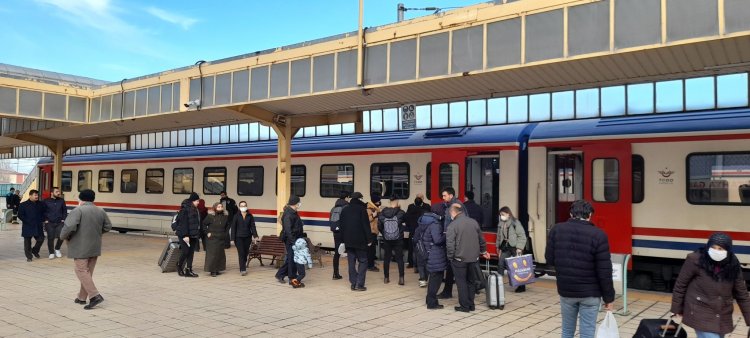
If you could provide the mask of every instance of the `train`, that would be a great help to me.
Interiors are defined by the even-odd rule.
[[[294,139],[292,145],[292,193],[302,197],[301,214],[310,240],[331,248],[334,242],[328,227],[329,213],[340,191],[360,191],[367,198],[372,194],[400,199],[403,209],[421,192],[432,203],[441,203],[440,191],[444,187],[453,186],[462,200],[466,191],[472,191],[484,214],[481,226],[491,252],[496,252],[495,243],[499,207],[508,206],[517,214],[530,238],[530,249],[539,270],[547,267],[544,256],[548,232],[554,224],[568,219],[570,203],[578,199],[590,200],[595,210],[591,221],[607,233],[612,253],[631,254],[630,287],[670,291],[685,255],[704,245],[711,232],[722,231],[732,235],[735,251],[744,268],[750,261],[750,109],[729,109],[708,111],[406,131],[354,134]],[[78,192],[90,188],[97,192],[96,204],[108,211],[116,230],[171,234],[170,221],[181,203],[194,190],[210,205],[218,200],[222,189],[238,202],[245,200],[255,217],[260,235],[277,233],[276,188],[276,140],[256,142],[125,151],[64,157],[61,186],[70,208],[75,206]],[[50,193],[53,162],[47,157],[38,163],[38,185],[43,197]]]

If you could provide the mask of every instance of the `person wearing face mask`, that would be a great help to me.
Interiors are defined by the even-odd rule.
[[[509,207],[504,206],[499,210],[500,220],[498,227],[496,243],[496,247],[499,255],[498,260],[498,271],[502,276],[507,268],[505,259],[511,257],[523,254],[523,250],[527,242],[527,238],[524,229],[519,220],[515,218]],[[525,284],[516,288],[515,293],[526,292]]]
[[[424,202],[424,194],[418,193],[413,203],[408,206],[405,217],[405,221],[409,237],[404,239],[404,244],[407,249],[407,268],[414,268],[416,273],[418,271],[417,262],[413,256],[414,246],[417,240],[413,240],[415,232],[418,226],[418,220],[425,212],[430,212],[431,208],[430,205]]]
[[[726,334],[732,332],[734,328],[732,316],[734,306],[732,300],[736,300],[742,313],[746,325],[750,325],[750,300],[741,268],[738,259],[733,251],[732,240],[730,236],[724,233],[718,232],[711,235],[705,248],[700,248],[695,252],[688,254],[674,286],[671,310],[677,317],[682,317],[682,323],[695,329],[698,338],[707,338],[722,337]]]
[[[239,260],[240,274],[244,277],[247,273],[247,262],[250,246],[252,241],[257,241],[258,235],[253,215],[248,211],[247,204],[244,200],[239,203],[239,212],[234,217],[231,223],[231,239],[237,249]]]
[[[212,277],[218,276],[220,272],[226,270],[226,258],[224,246],[227,225],[229,221],[221,203],[218,202],[213,205],[213,213],[207,213],[206,217],[203,221],[203,226],[206,230],[206,235],[207,240],[204,247],[206,253],[205,258],[204,271],[209,272]]]

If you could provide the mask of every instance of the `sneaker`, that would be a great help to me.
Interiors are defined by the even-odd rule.
[[[420,280],[419,283],[419,287],[422,288],[427,287],[428,285],[428,281]]]
[[[289,284],[294,288],[296,288],[300,287],[300,283],[301,284],[297,279],[292,279]]]
[[[247,275],[247,271],[242,271],[240,272],[241,276],[246,276]]]
[[[55,250],[55,255],[57,258],[61,258],[62,256],[62,254],[60,250]]]
[[[367,291],[367,288],[363,286],[358,286],[353,290],[356,291],[360,291],[358,292]]]
[[[55,257],[55,254],[50,254],[49,257],[50,260],[55,259],[56,255]]]

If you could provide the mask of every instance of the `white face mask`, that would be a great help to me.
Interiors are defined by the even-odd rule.
[[[723,260],[727,257],[728,253],[727,251],[723,250],[717,250],[713,248],[709,248],[708,253],[711,259],[718,262]]]
[[[300,203],[297,204],[297,209],[300,209],[302,205],[301,201]]]
[[[502,220],[503,222],[508,220],[508,216],[501,215],[500,218],[501,222]]]
[[[246,207],[241,207],[239,208],[242,213],[247,212],[248,208]]]

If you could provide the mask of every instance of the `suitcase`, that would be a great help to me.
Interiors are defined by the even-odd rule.
[[[174,236],[170,236],[167,245],[160,256],[158,261],[158,265],[160,266],[162,273],[171,272],[177,272],[177,265],[180,254],[180,246],[178,237]]]
[[[655,338],[659,337],[670,338],[686,338],[688,333],[683,329],[682,324],[677,325],[670,319],[643,319],[640,323],[636,332],[632,338]]]
[[[487,263],[487,269],[488,273],[486,287],[486,303],[490,309],[496,309],[503,310],[505,303],[505,295],[504,290],[503,277],[497,272],[491,272],[489,269],[489,260]]]

